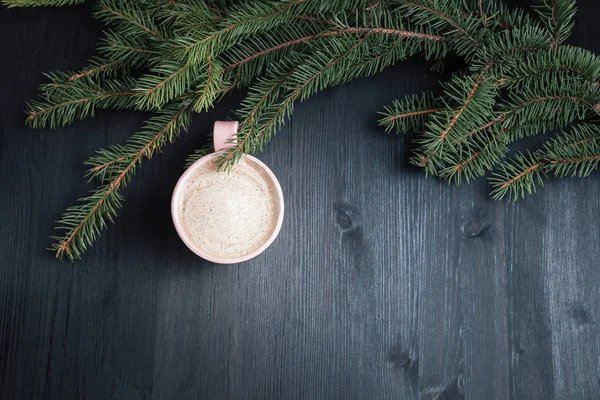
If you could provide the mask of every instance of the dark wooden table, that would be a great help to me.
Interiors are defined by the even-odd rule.
[[[79,263],[57,262],[45,248],[61,211],[87,192],[82,162],[98,148],[121,142],[147,117],[140,113],[98,112],[96,117],[58,130],[32,130],[23,126],[25,101],[34,98],[44,71],[79,69],[92,54],[102,26],[91,18],[88,6],[57,9],[0,10],[0,185],[0,399],[600,399],[600,176],[551,182],[536,196],[515,203],[490,201],[485,180],[458,189],[425,177],[407,164],[409,143],[405,138],[386,135],[376,125],[377,111],[396,97],[436,87],[438,78],[420,61],[410,61],[377,75],[320,94],[296,107],[295,115],[260,156],[277,173],[287,199],[287,213],[281,234],[270,249],[249,263],[217,266],[195,257],[179,240],[170,221],[169,198],[187,154],[204,143],[214,120],[228,118],[241,96],[236,94],[207,114],[198,115],[188,135],[143,166],[125,193],[127,201],[116,224]],[[599,3],[581,0],[573,42],[600,53]]]

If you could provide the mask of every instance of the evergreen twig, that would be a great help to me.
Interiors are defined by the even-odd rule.
[[[185,130],[189,125],[191,103],[190,99],[181,101],[169,106],[147,121],[142,131],[133,135],[124,146],[115,146],[107,150],[100,150],[96,156],[91,158],[87,163],[92,167],[87,174],[100,178],[101,184],[98,188],[91,191],[89,196],[81,199],[80,203],[67,209],[58,223],[57,231],[65,231],[65,235],[53,237],[56,241],[51,248],[59,258],[66,257],[72,260],[80,257],[83,252],[95,242],[109,222],[113,222],[118,210],[122,207],[123,198],[119,191],[126,186],[144,157],[151,158],[154,153],[164,145],[173,141],[178,135],[181,130]]]
[[[123,199],[119,191],[128,183],[144,156],[148,158],[188,127],[192,113],[207,110],[233,88],[250,87],[237,112],[241,125],[232,147],[220,154],[220,167],[229,168],[245,153],[260,151],[292,113],[294,105],[320,91],[378,71],[408,57],[418,54],[440,66],[448,52],[463,57],[468,67],[443,84],[442,93],[405,97],[384,108],[380,123],[389,132],[415,132],[414,155],[411,162],[456,185],[483,175],[496,168],[491,177],[493,198],[517,198],[536,191],[547,176],[587,176],[600,166],[600,127],[586,122],[600,113],[600,58],[587,50],[564,44],[574,26],[575,0],[535,0],[536,16],[523,9],[510,9],[496,1],[368,0],[268,0],[246,1],[214,0],[98,0],[95,15],[107,25],[106,33],[89,65],[78,72],[50,74],[48,83],[41,86],[42,101],[30,103],[27,122],[35,127],[58,127],[92,115],[97,108],[143,109],[156,113],[141,130],[124,144],[100,150],[85,163],[90,167],[86,175],[101,185],[79,204],[66,211],[58,227],[66,232],[53,246],[58,256],[77,258],[96,240],[105,226],[114,219]],[[566,130],[534,151],[521,153],[505,160],[509,145],[520,138],[558,129]],[[81,0],[1,0],[10,7],[76,4]],[[212,150],[208,145],[189,156],[188,164]]]

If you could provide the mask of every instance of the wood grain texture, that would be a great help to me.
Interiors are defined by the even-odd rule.
[[[272,247],[254,260],[239,265],[217,266],[195,257],[179,240],[170,220],[169,201],[187,154],[204,143],[215,119],[230,118],[242,95],[234,94],[212,111],[198,116],[188,134],[142,167],[125,192],[127,201],[118,221],[82,260],[74,264],[56,261],[45,251],[54,223],[64,208],[87,191],[82,162],[98,148],[124,141],[145,119],[142,113],[98,112],[96,117],[55,131],[24,128],[24,102],[35,97],[42,71],[78,69],[91,56],[101,26],[91,18],[89,5],[60,9],[0,10],[1,99],[0,118],[0,218],[0,399],[325,399],[600,399],[600,232],[600,176],[549,182],[536,196],[515,203],[490,201],[485,180],[458,189],[424,177],[421,171],[408,166],[409,138],[386,135],[376,125],[377,111],[396,97],[438,87],[439,76],[429,72],[426,63],[411,60],[372,77],[318,94],[295,108],[294,116],[259,157],[273,168],[285,193],[287,205],[284,226]],[[600,53],[600,28],[595,21],[600,5],[581,1],[572,42]]]

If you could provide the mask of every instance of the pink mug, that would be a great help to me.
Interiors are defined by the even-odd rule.
[[[239,124],[237,121],[216,121],[214,125],[213,137],[213,141],[215,152],[203,157],[190,166],[187,170],[180,178],[175,187],[172,198],[171,207],[171,212],[174,225],[178,234],[187,247],[200,257],[212,262],[222,264],[227,264],[243,262],[255,257],[261,253],[270,246],[277,236],[282,226],[284,211],[284,203],[283,194],[279,182],[273,173],[266,165],[256,158],[250,155],[245,154],[241,157],[253,164],[265,173],[276,192],[274,200],[278,206],[278,217],[274,228],[271,234],[265,242],[257,249],[247,254],[233,258],[222,257],[209,254],[204,251],[191,240],[183,227],[182,221],[182,217],[179,205],[182,200],[183,192],[189,178],[200,168],[219,152],[233,145],[232,139],[237,132]]]

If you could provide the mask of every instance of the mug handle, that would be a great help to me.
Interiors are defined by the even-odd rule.
[[[239,121],[216,121],[214,124],[213,135],[213,139],[214,151],[217,152],[232,147],[235,143],[235,141],[231,141],[231,138],[237,133],[239,125]]]

